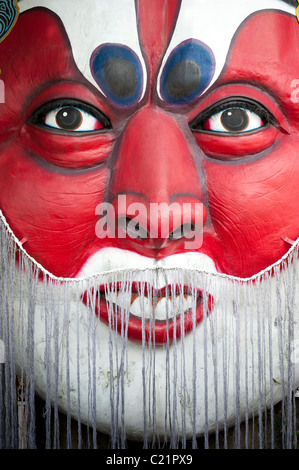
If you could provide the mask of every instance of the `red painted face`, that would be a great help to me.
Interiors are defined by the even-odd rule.
[[[203,243],[195,250],[213,259],[219,271],[241,277],[250,276],[279,259],[290,248],[284,239],[296,239],[299,234],[299,216],[297,205],[299,194],[299,105],[292,98],[292,82],[298,77],[299,63],[298,49],[299,28],[295,17],[279,11],[256,12],[242,23],[234,36],[223,71],[212,83],[215,67],[214,52],[198,38],[192,42],[186,41],[171,53],[160,78],[161,62],[177,18],[179,2],[170,2],[169,11],[161,10],[157,0],[150,11],[145,10],[144,2],[138,2],[140,43],[146,65],[147,78],[137,56],[125,45],[114,47],[100,44],[87,59],[98,88],[87,80],[75,65],[68,37],[58,17],[49,10],[36,9],[22,13],[13,31],[0,46],[0,64],[5,85],[5,104],[0,105],[0,207],[17,237],[27,239],[25,247],[29,254],[53,274],[65,277],[75,277],[89,257],[104,247],[117,247],[155,258],[188,251],[184,239],[97,238],[95,229],[98,219],[96,208],[103,201],[115,203],[117,196],[126,194],[128,202],[141,202],[148,208],[151,203],[203,203]],[[153,23],[164,35],[157,35]],[[160,93],[156,92],[158,75]]]

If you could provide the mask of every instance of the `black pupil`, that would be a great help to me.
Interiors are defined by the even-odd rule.
[[[66,130],[74,130],[78,128],[81,124],[82,122],[82,113],[77,109],[73,107],[64,107],[57,113],[56,118],[56,122],[59,127]]]
[[[243,131],[247,128],[249,123],[249,119],[246,111],[242,109],[240,109],[230,108],[223,112],[221,116],[221,122],[225,129],[231,132],[238,132]]]
[[[121,98],[127,98],[133,95],[136,90],[137,86],[137,76],[135,68],[128,60],[120,58],[111,58],[106,62],[104,69],[104,73],[105,79],[110,89],[115,96]]]
[[[186,98],[199,87],[201,80],[201,74],[199,65],[193,61],[188,60],[184,60],[174,65],[170,71],[168,76],[166,85],[169,94],[176,98]]]

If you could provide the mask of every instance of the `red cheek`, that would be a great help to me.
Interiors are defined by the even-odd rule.
[[[47,167],[35,161],[19,150],[14,145],[2,155],[0,167],[1,207],[8,222],[13,228],[14,232],[19,239],[26,238],[25,250],[48,270],[57,276],[71,277],[75,275],[89,255],[98,245],[98,240],[95,233],[95,227],[97,219],[95,213],[96,207],[103,199],[107,183],[108,172],[106,168],[91,170],[76,171],[70,170],[66,171],[58,168],[54,171],[50,171]]]
[[[221,270],[230,274],[241,277],[251,276],[274,263],[284,255],[289,247],[283,239],[287,237],[295,240],[299,235],[299,218],[297,203],[299,196],[299,166],[298,153],[299,137],[287,138],[281,139],[280,144],[257,161],[249,162],[242,161],[231,165],[223,165],[211,159],[206,161],[204,168],[206,174],[210,205],[210,212],[215,231],[222,247],[222,255],[219,263]]]
[[[79,135],[75,133],[68,135],[47,129],[31,126],[24,126],[19,143],[28,153],[41,160],[65,169],[76,169],[80,170],[106,163],[113,148],[114,140],[112,133],[104,133],[106,134],[97,133],[86,135]]]

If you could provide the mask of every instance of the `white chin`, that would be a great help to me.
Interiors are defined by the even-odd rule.
[[[148,269],[153,269],[158,270],[158,268],[171,269],[169,268],[182,269],[194,269],[209,272],[216,272],[216,268],[213,260],[205,254],[195,252],[191,252],[172,255],[159,260],[143,256],[134,252],[110,247],[112,248],[103,248],[90,257],[79,272],[76,278],[84,278],[98,274],[119,270],[132,270],[141,272]]]

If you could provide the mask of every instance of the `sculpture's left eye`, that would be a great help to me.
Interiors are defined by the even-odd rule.
[[[258,103],[247,100],[230,100],[219,103],[206,110],[198,116],[190,125],[191,129],[195,131],[201,130],[219,133],[242,134],[246,132],[257,130],[271,123],[274,124],[274,119],[272,115],[268,110]]]
[[[102,130],[111,128],[111,124],[108,118],[98,109],[85,103],[74,100],[61,100],[53,102],[47,103],[38,109],[33,115],[30,120],[30,122],[37,125],[55,129],[59,131],[76,132],[88,132]]]
[[[223,132],[238,133],[253,130],[262,127],[264,123],[260,116],[244,108],[238,107],[232,107],[217,113],[211,116],[203,125],[203,129],[212,131]]]

